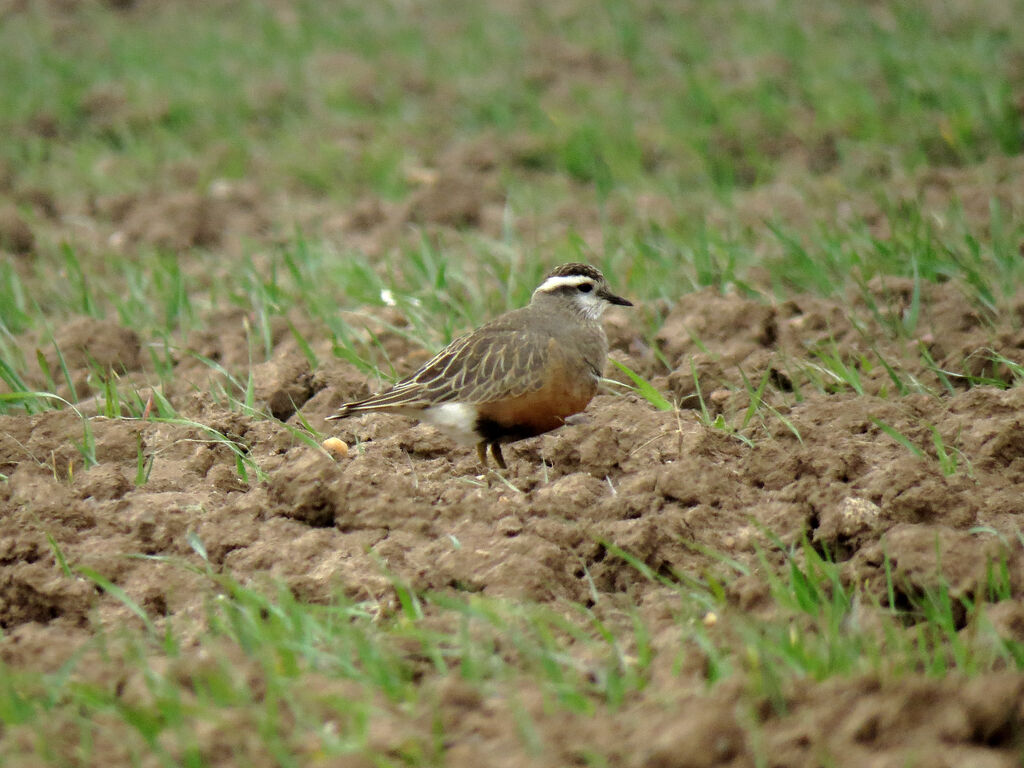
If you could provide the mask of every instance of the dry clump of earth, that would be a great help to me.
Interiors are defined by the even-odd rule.
[[[516,695],[557,749],[542,760],[557,766],[599,748],[625,766],[751,765],[753,721],[778,765],[802,765],[819,754],[850,755],[887,765],[913,758],[929,765],[1011,765],[1021,740],[1016,723],[1024,698],[1020,676],[877,679],[865,677],[789,685],[784,712],[766,706],[755,712],[738,679],[708,689],[698,652],[679,667],[678,595],[608,550],[610,542],[659,574],[696,576],[721,566],[713,551],[749,566],[752,576],[728,580],[729,610],[769,615],[773,609],[756,553],[806,540],[840,560],[844,578],[884,601],[887,557],[897,598],[909,604],[942,581],[956,598],[981,596],[988,563],[1004,561],[1014,594],[1024,586],[1024,553],[1018,537],[1024,472],[1024,388],[970,385],[966,378],[943,380],[919,353],[923,344],[941,371],[972,365],[992,382],[1012,383],[1012,372],[990,355],[1024,362],[1023,296],[1002,316],[985,315],[953,284],[926,287],[918,326],[902,338],[884,331],[886,322],[855,297],[846,302],[799,296],[779,304],[704,291],[670,306],[656,341],[672,369],[659,368],[628,313],[608,317],[613,356],[648,377],[684,407],[664,412],[614,386],[591,402],[587,421],[508,447],[506,482],[479,476],[474,453],[454,446],[432,429],[394,415],[363,416],[329,426],[324,420],[341,403],[376,385],[340,361],[312,371],[287,331],[275,332],[272,358],[252,369],[257,400],[274,419],[259,419],[224,408],[198,386],[211,371],[181,354],[169,397],[188,425],[94,416],[95,466],[82,463],[82,419],[69,409],[0,419],[0,556],[0,658],[9,665],[54,669],[94,635],[98,623],[135,621],[126,606],[84,581],[62,575],[48,536],[70,562],[101,572],[158,622],[200,615],[205,578],[172,563],[125,557],[141,553],[198,562],[189,534],[201,540],[211,566],[240,580],[278,579],[304,600],[327,602],[338,594],[395,606],[395,578],[413,588],[534,601],[561,610],[574,603],[605,609],[628,598],[650,630],[657,661],[645,692],[585,722],[547,709],[543,695],[527,686]],[[514,765],[526,755],[505,696],[481,699],[448,678],[428,678],[422,684],[437,695],[452,765]],[[116,371],[125,382],[145,380],[144,339],[115,323],[81,318],[56,331],[72,380],[83,386],[98,368]],[[917,389],[900,392],[882,364],[862,371],[861,394],[812,374],[822,344],[851,364],[877,354]],[[229,311],[187,341],[193,349],[232,368],[243,318]],[[300,418],[351,446],[341,460],[295,437]],[[1009,638],[1024,641],[1024,605],[1014,598],[993,606],[994,619]],[[902,280],[871,285],[882,306],[898,305],[911,288]],[[414,367],[423,351],[381,334],[399,368]],[[200,424],[230,438],[266,475],[239,475],[235,453]],[[429,724],[403,722],[397,715],[379,726],[381,744]],[[772,382],[755,417],[742,424],[753,382]],[[953,473],[939,461],[933,431],[957,460]],[[698,418],[701,406],[733,427],[716,429]],[[921,448],[917,456],[882,427],[884,423]],[[152,462],[143,483],[138,476],[140,455]],[[868,349],[864,338],[887,339]]]

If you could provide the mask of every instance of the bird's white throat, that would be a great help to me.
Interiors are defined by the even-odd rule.
[[[579,293],[572,297],[575,308],[588,320],[596,320],[600,318],[609,305],[607,301],[596,295],[595,291],[588,293]]]

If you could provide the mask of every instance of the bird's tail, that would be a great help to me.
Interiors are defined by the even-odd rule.
[[[336,413],[330,416],[326,417],[326,421],[339,420],[345,418],[352,414],[351,404],[345,404],[340,407]]]
[[[345,418],[356,413],[376,411],[398,411],[404,409],[422,407],[424,404],[418,395],[402,389],[394,389],[387,392],[374,395],[364,400],[343,404],[336,413],[328,417],[327,420],[337,420]]]

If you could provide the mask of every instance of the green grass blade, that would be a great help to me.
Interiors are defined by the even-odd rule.
[[[147,613],[121,588],[93,569],[83,566],[77,566],[74,571],[95,584],[101,589],[121,603],[140,619],[150,634],[155,634],[155,627]]]
[[[673,410],[673,405],[651,384],[624,364],[616,360],[610,361],[632,380],[639,394],[652,405],[659,410],[666,411]]]
[[[888,436],[907,449],[911,453],[919,458],[925,458],[926,456],[923,450],[916,445],[907,437],[890,425],[879,419],[872,417],[871,421]]]

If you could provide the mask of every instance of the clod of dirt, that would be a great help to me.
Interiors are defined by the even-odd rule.
[[[15,207],[10,205],[2,205],[0,209],[0,249],[19,255],[24,255],[33,252],[35,245],[35,236],[28,224]]]
[[[388,223],[394,212],[386,208],[384,202],[374,197],[367,197],[352,205],[342,218],[344,229],[353,232],[367,232]]]
[[[159,248],[175,251],[198,247],[212,248],[222,244],[227,233],[246,234],[259,233],[267,224],[260,210],[259,198],[255,191],[243,186],[224,183],[215,187],[207,194],[189,190],[166,193],[156,190],[144,195],[123,195],[98,199],[93,203],[97,214],[112,221],[118,228],[111,238],[111,243],[119,247],[139,243],[146,243]]]
[[[55,139],[61,136],[63,127],[59,118],[51,112],[46,110],[41,110],[33,115],[27,120],[26,125],[27,130],[33,134],[45,139]]]
[[[231,372],[248,364],[248,345],[245,327],[245,313],[237,309],[225,309],[212,313],[209,323],[211,328],[194,330],[188,336],[184,346],[190,352],[221,364]],[[187,374],[198,371],[205,375],[210,375],[206,363],[190,355],[185,357],[179,362],[176,373]]]
[[[734,296],[726,296],[709,289],[691,295],[682,300],[672,309],[656,337],[662,351],[670,361],[681,361],[685,356],[698,352],[702,346],[714,345],[717,360],[723,365],[731,366],[740,362],[756,349],[773,346],[777,338],[776,313],[772,306]]]
[[[139,449],[145,450],[147,444],[141,438],[143,428],[138,422],[114,420],[107,421],[96,421],[93,426],[93,431],[95,442],[95,458],[101,464],[108,462],[128,462],[134,464],[138,458]]]
[[[46,623],[63,616],[68,616],[76,623],[83,622],[89,607],[96,597],[95,591],[85,582],[65,577],[54,565],[40,563],[23,563],[3,569],[0,573],[0,628],[7,629],[28,622]]]
[[[65,363],[70,370],[86,372],[94,366],[104,370],[111,369],[118,372],[140,370],[142,366],[141,347],[138,335],[132,330],[123,327],[114,322],[87,317],[80,317],[72,320],[57,331],[54,336],[55,343],[62,353]],[[55,352],[48,352],[47,359],[51,372],[57,372],[61,369]]]
[[[29,186],[18,191],[16,199],[19,204],[32,208],[36,214],[44,217],[52,222],[57,221],[61,215],[58,201],[50,190],[42,187]]]
[[[341,500],[342,488],[342,473],[337,464],[329,458],[316,451],[309,451],[276,472],[270,479],[268,489],[269,498],[275,504],[281,515],[304,522],[315,527],[332,526]]]
[[[0,473],[8,475],[22,462],[32,457],[26,446],[32,432],[32,425],[26,417],[0,416]]]
[[[986,616],[1000,636],[1018,643],[1024,642],[1024,604],[1019,600],[1005,600],[986,608]]]
[[[94,86],[83,94],[79,102],[79,109],[84,117],[92,123],[93,128],[101,130],[110,129],[125,119],[125,113],[129,105],[129,99],[124,85],[117,82],[105,82]]]
[[[773,765],[805,765],[808,753],[842,760],[851,765],[901,765],[910,764],[949,767],[968,765],[1001,767],[1016,764],[991,750],[995,746],[1012,746],[1017,738],[1016,722],[1024,699],[1024,688],[1019,677],[1002,672],[967,680],[956,673],[941,679],[912,677],[881,681],[867,676],[858,680],[828,681],[823,684],[800,684],[789,698],[786,715],[771,717],[765,725],[766,751],[773,755]]]
[[[848,495],[837,505],[829,505],[819,514],[819,523],[814,533],[814,541],[832,543],[842,545],[869,535],[876,534],[881,527],[881,508],[867,499]]]
[[[649,731],[644,741],[649,745],[640,751],[634,763],[639,768],[707,768],[730,764],[731,760],[746,749],[746,736],[737,719],[733,703],[718,697],[709,701],[695,698],[679,707],[670,720],[647,724]]]
[[[132,486],[119,467],[111,464],[93,467],[75,477],[75,485],[81,499],[92,498],[99,501],[118,499],[130,490]]]
[[[206,477],[207,481],[215,488],[226,493],[246,490],[247,484],[239,475],[236,468],[222,464],[216,464],[208,470]]]
[[[1015,470],[1015,475],[1019,476],[1024,470],[1024,418],[1017,417],[1001,425],[998,431],[983,449],[983,455],[990,457],[998,465]]]
[[[484,204],[492,194],[480,176],[467,173],[440,173],[438,177],[419,191],[412,201],[408,218],[413,221],[456,227],[478,226],[482,221]]]
[[[255,396],[257,400],[265,403],[273,416],[283,421],[292,416],[309,398],[312,393],[312,376],[307,359],[296,352],[274,358],[253,367],[252,372]]]
[[[531,495],[530,516],[575,519],[583,515],[597,517],[596,508],[602,498],[608,494],[609,488],[607,483],[583,472],[566,475],[548,484],[540,485]]]
[[[876,580],[882,578],[876,567],[887,557],[891,563],[892,579],[898,590],[912,597],[928,591],[933,591],[943,582],[948,585],[950,594],[954,597],[969,596],[984,588],[987,578],[1001,558],[1008,558],[1008,553],[996,537],[955,530],[941,525],[926,526],[910,524],[901,524],[892,528],[877,542],[860,550],[855,557],[855,563],[869,564],[871,576]]]
[[[942,521],[957,527],[968,526],[976,520],[978,504],[977,489],[973,482],[961,476],[948,477],[943,475],[937,463],[927,463],[912,456],[902,456],[887,466],[880,466],[865,475],[863,485],[867,495],[877,498],[886,517],[895,522],[933,522]]]

